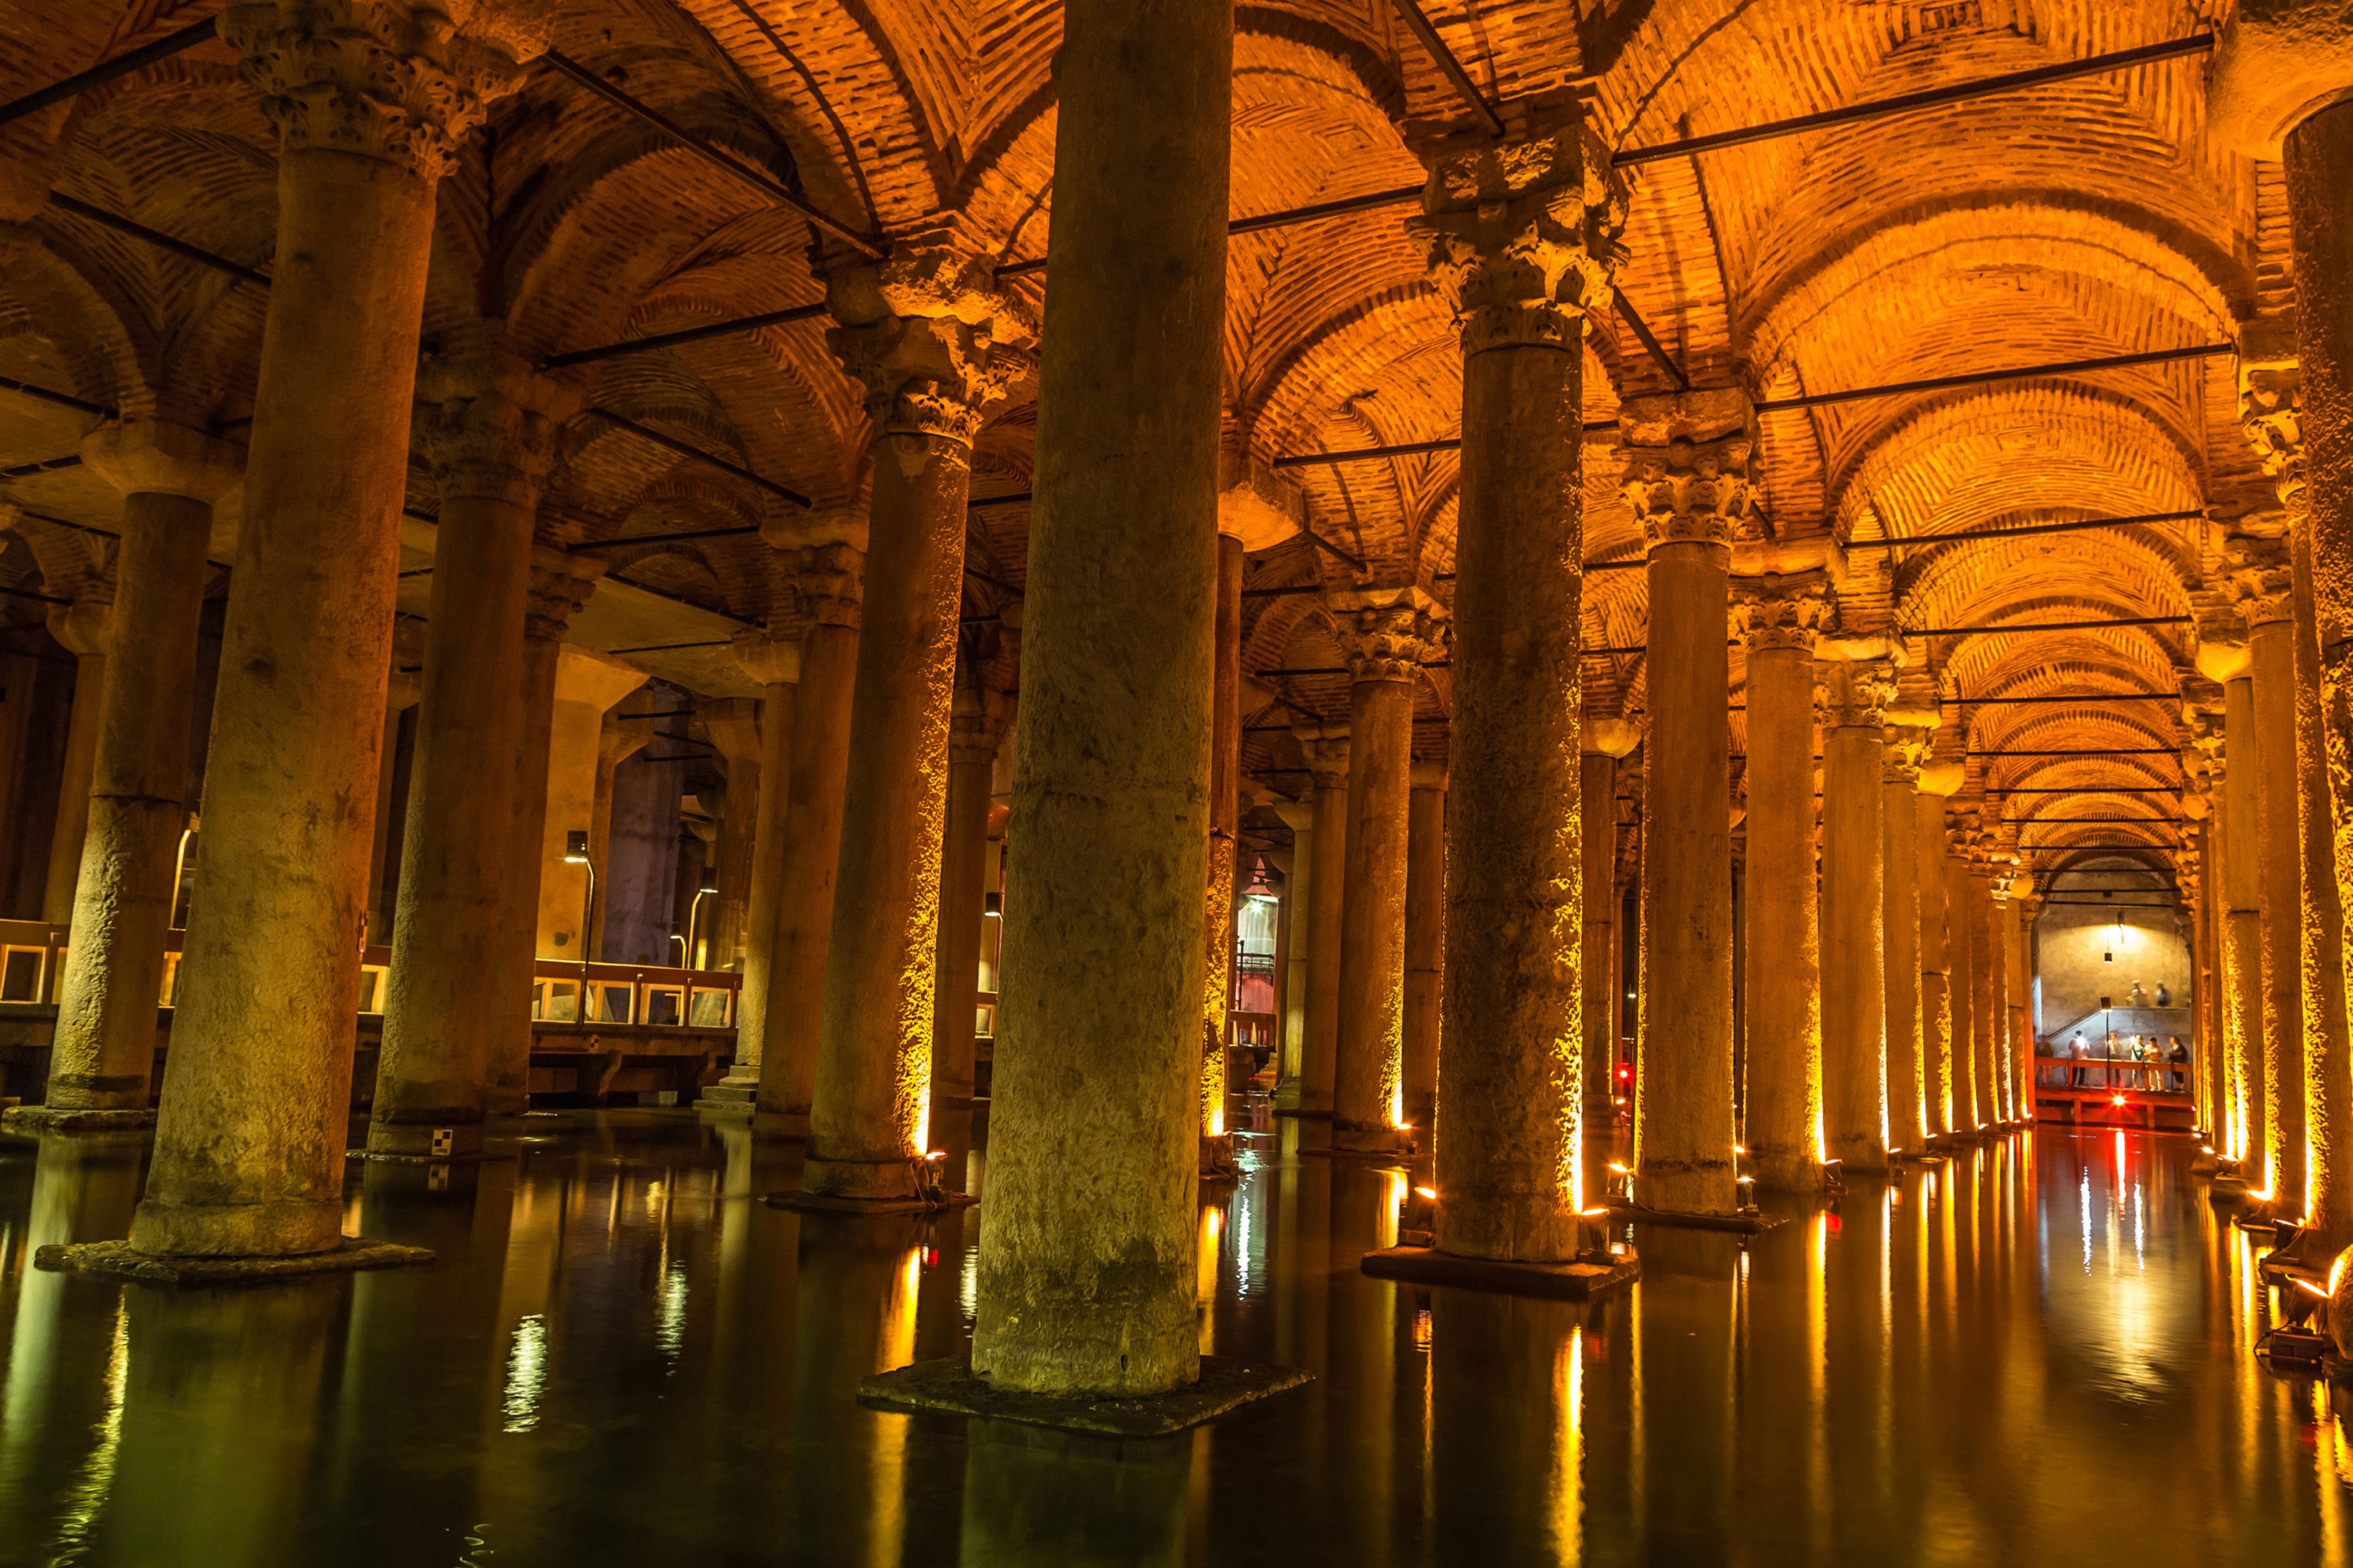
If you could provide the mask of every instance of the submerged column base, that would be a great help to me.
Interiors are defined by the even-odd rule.
[[[1335,1120],[1334,1123],[1334,1150],[1340,1152],[1409,1155],[1417,1152],[1417,1145],[1409,1130],[1386,1124],[1363,1124]]]
[[[988,1417],[1124,1437],[1165,1436],[1212,1420],[1247,1405],[1313,1382],[1311,1373],[1202,1354],[1198,1381],[1160,1394],[1134,1397],[1092,1395],[1060,1396],[998,1388],[973,1373],[969,1356],[923,1362],[867,1377],[859,1384],[858,1400],[861,1405],[907,1414],[941,1413]]]
[[[157,1113],[152,1109],[81,1108],[43,1105],[39,1106],[13,1106],[0,1111],[0,1132],[29,1136],[60,1132],[132,1131],[142,1132],[154,1127]]]
[[[1641,1278],[1640,1256],[1629,1244],[1624,1249],[1590,1261],[1546,1263],[1463,1257],[1424,1247],[1398,1247],[1367,1253],[1360,1260],[1359,1270],[1366,1276],[1406,1282],[1571,1300],[1591,1300]]]
[[[237,1286],[334,1272],[381,1268],[434,1262],[437,1255],[430,1249],[352,1237],[338,1237],[340,1245],[327,1250],[290,1256],[164,1256],[140,1251],[124,1240],[43,1246],[35,1254],[35,1266],[44,1270],[73,1272],[173,1288]]]

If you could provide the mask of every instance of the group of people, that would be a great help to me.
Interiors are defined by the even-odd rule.
[[[2056,1055],[2073,1058],[2079,1065],[2073,1067],[2045,1066],[2038,1075],[2042,1083],[2062,1087],[2084,1088],[2108,1088],[2179,1093],[2186,1089],[2186,1067],[2189,1059],[2189,1047],[2179,1036],[2106,1033],[2104,1037],[2088,1038],[2079,1030]]]

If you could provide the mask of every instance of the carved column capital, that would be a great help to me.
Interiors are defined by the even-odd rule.
[[[535,510],[554,463],[561,427],[586,401],[581,390],[543,375],[505,344],[499,323],[480,323],[420,365],[412,439],[432,469],[442,498],[491,499]]]
[[[1343,655],[1354,680],[1412,680],[1425,659],[1445,647],[1450,632],[1444,606],[1416,587],[1336,591],[1324,595]]]
[[[2296,518],[2308,511],[2306,454],[2301,430],[2300,402],[2301,365],[2295,360],[2257,361],[2241,360],[2238,377],[2240,422],[2254,454],[2273,485],[2282,506]]]
[[[1465,356],[1489,349],[1534,344],[1580,350],[1589,311],[1606,308],[1627,253],[1621,238],[1630,202],[1629,184],[1611,167],[1609,148],[1574,107],[1560,122],[1505,143],[1476,143],[1449,139],[1425,153],[1429,172],[1421,215],[1408,221],[1408,234],[1424,247],[1426,271],[1452,308]]]
[[[996,761],[1008,728],[1006,700],[1001,693],[983,688],[959,688],[953,693],[948,743],[951,761],[957,763],[987,763]]]
[[[1646,551],[1682,542],[1729,546],[1754,528],[1760,487],[1756,468],[1756,426],[1751,401],[1739,391],[1720,391],[1626,399],[1620,414],[1621,443],[1627,458],[1621,489],[1643,531]]]
[[[829,625],[858,628],[861,621],[864,552],[846,542],[804,546],[796,552],[786,552],[786,563],[804,616],[810,625]]]
[[[241,76],[263,96],[265,111],[279,128],[284,151],[343,151],[407,168],[429,184],[438,179],[449,153],[482,121],[489,103],[520,86],[523,62],[544,53],[554,9],[530,0],[478,0],[448,5],[386,0],[252,0],[228,5],[219,18],[218,36],[242,55]]]
[[[1748,653],[1794,649],[1810,656],[1821,633],[1828,627],[1837,606],[1826,573],[1810,573],[1793,576],[1775,574],[1734,578],[1731,587],[1731,630]]]
[[[1932,752],[1933,739],[1931,731],[1910,726],[1891,724],[1885,728],[1883,754],[1883,782],[1917,789]]]
[[[2284,538],[2236,531],[2226,540],[2224,552],[2230,593],[2240,616],[2250,629],[2293,617],[2293,568],[2289,542]]]
[[[1347,781],[1349,731],[1345,724],[1295,725],[1293,732],[1300,746],[1313,785],[1320,790],[1344,788]]]
[[[844,268],[828,281],[828,304],[841,325],[827,331],[828,347],[847,372],[865,388],[867,412],[878,434],[935,437],[969,446],[989,407],[1003,396],[1021,363],[1019,344],[1030,335],[997,288],[988,260],[955,245],[913,243],[898,247],[886,259]]]
[[[1884,727],[1887,708],[1896,696],[1897,672],[1894,660],[1887,659],[1825,662],[1816,690],[1823,728],[1860,728],[1879,730]]]
[[[565,637],[571,619],[586,602],[607,566],[604,561],[572,556],[544,547],[534,549],[527,591],[524,626],[525,637],[559,642]]]

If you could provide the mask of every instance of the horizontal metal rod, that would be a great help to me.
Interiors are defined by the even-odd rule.
[[[705,162],[753,187],[825,233],[830,234],[870,259],[881,260],[888,252],[882,243],[850,228],[826,215],[769,176],[684,129],[649,105],[614,86],[583,65],[551,48],[540,57],[559,72],[617,107],[663,132]]]
[[[2019,757],[2095,757],[2147,755],[2179,756],[2179,748],[2149,747],[2146,748],[2116,748],[2103,750],[2027,750],[2010,749],[1990,750],[1969,749],[1965,754],[1970,756],[2014,758]]]
[[[50,205],[213,269],[267,289],[270,285],[270,277],[251,268],[59,193],[52,192],[47,198]]]
[[[69,605],[75,602],[68,597],[62,597],[11,586],[0,585],[0,595],[58,605]]]
[[[1032,492],[1019,492],[1004,495],[973,499],[969,500],[967,510],[976,510],[990,506],[1005,504],[1027,504],[1032,500]]]
[[[217,17],[207,17],[151,44],[116,57],[0,107],[0,125],[78,96],[82,92],[211,40],[216,36]]]
[[[2099,529],[2176,521],[2205,521],[2209,514],[2203,510],[2187,510],[2051,523],[2010,525],[1979,530],[1960,530],[1948,532],[1893,536],[1885,539],[1850,542],[1850,548],[1926,546],[1968,541],[2087,531]]]
[[[2042,901],[2044,907],[2069,906],[2116,909],[2145,909],[2175,910],[2179,907],[2178,901],[2152,902],[2115,902],[2093,900],[2046,898]]]
[[[722,639],[713,641],[701,641],[665,645],[649,645],[605,651],[613,656],[645,652],[733,647],[733,639]]]
[[[2171,787],[2084,785],[2065,787],[2015,788],[1988,784],[1983,789],[1984,795],[2003,796],[2030,795],[2176,795],[2180,793],[2179,786]]]
[[[1938,699],[1941,706],[2027,705],[2038,703],[2064,703],[2087,704],[2132,702],[2151,700],[2170,702],[2179,701],[2178,694],[2168,692],[2110,693],[2039,696],[1975,697],[1956,696]]]
[[[1647,353],[1675,384],[1679,391],[1689,391],[1691,382],[1683,368],[1668,355],[1663,346],[1617,285],[1612,284],[1612,299],[1617,311],[1630,327]]]
[[[2214,35],[2202,33],[2180,38],[1818,112],[1812,114],[1639,148],[1620,150],[1612,155],[1613,166],[1626,167],[1758,142],[1926,109],[2205,52],[2214,47]]]
[[[723,528],[651,534],[629,535],[567,546],[567,553],[617,548],[648,543],[669,543],[759,533],[761,525],[742,525]]]
[[[1393,0],[1394,8],[1488,136],[1498,140],[1505,135],[1505,126],[1494,108],[1470,78],[1459,59],[1447,46],[1416,0]]]
[[[1360,572],[1366,569],[1366,563],[1361,558],[1312,530],[1302,526],[1302,532],[1309,541]]]
[[[116,417],[116,410],[110,406],[91,402],[5,376],[0,376],[0,389],[107,419]]]
[[[694,716],[699,710],[688,708],[658,710],[643,713],[612,715],[617,720],[649,720],[671,717]]]
[[[661,756],[644,756],[637,759],[649,763],[657,763],[707,760],[717,753],[709,750],[704,750]]]
[[[1427,188],[1422,182],[1404,186],[1232,220],[1229,226],[1229,237],[1247,235],[1274,228],[1419,201]]]
[[[1869,398],[1957,389],[2014,379],[2076,374],[2203,358],[2237,353],[2236,342],[2225,342],[2179,349],[2155,351],[2052,363],[2025,369],[1968,373],[1863,388],[1804,395],[1757,403],[1754,409],[1758,415],[1800,410]]]
[[[632,353],[657,352],[691,343],[824,317],[829,308],[819,302],[579,350],[550,356],[542,362],[542,370],[553,370]]]
[[[806,509],[813,509],[813,503],[806,497],[733,462],[706,452],[688,443],[674,438],[608,410],[592,406],[586,413],[680,455],[733,475]]]
[[[2046,631],[2127,627],[2190,624],[2192,617],[2186,616],[2171,616],[2063,622],[2011,624],[1989,623],[1955,626],[1898,629],[1898,635],[1905,637],[1935,637],[2011,632]]]
[[[79,452],[52,458],[0,468],[0,479],[13,479],[44,473],[69,469],[81,466],[84,459]]]
[[[2082,825],[2110,825],[2160,826],[2179,824],[2192,819],[2177,816],[2168,816],[2138,817],[2112,816],[2055,819],[2031,818],[2020,819],[2016,825],[2022,830],[2030,826],[2060,826]]]

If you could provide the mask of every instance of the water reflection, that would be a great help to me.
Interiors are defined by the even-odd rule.
[[[2262,1244],[2216,1215],[2175,1142],[2112,1132],[2001,1143],[1868,1182],[1755,1239],[1644,1228],[1642,1284],[1591,1308],[1400,1286],[1362,1277],[1356,1258],[1390,1238],[1404,1173],[1299,1156],[1299,1124],[1254,1111],[1241,1128],[1243,1178],[1203,1205],[1197,1269],[1205,1346],[1314,1372],[1309,1389],[1185,1437],[1120,1445],[984,1422],[886,1415],[855,1404],[867,1372],[968,1348],[977,1210],[889,1222],[793,1215],[758,1199],[796,1178],[799,1151],[725,1121],[650,1110],[540,1121],[520,1160],[444,1168],[355,1167],[348,1199],[367,1232],[435,1247],[437,1266],[230,1293],[126,1289],[28,1267],[36,1245],[122,1234],[141,1180],[139,1147],[53,1141],[0,1150],[0,1562],[206,1564],[251,1563],[1182,1563],[1261,1560],[1365,1564],[2339,1560],[2348,1545],[2353,1393],[2272,1374],[2253,1354],[2277,1308],[2257,1268]],[[986,1115],[946,1110],[933,1124],[949,1185],[982,1186]]]

